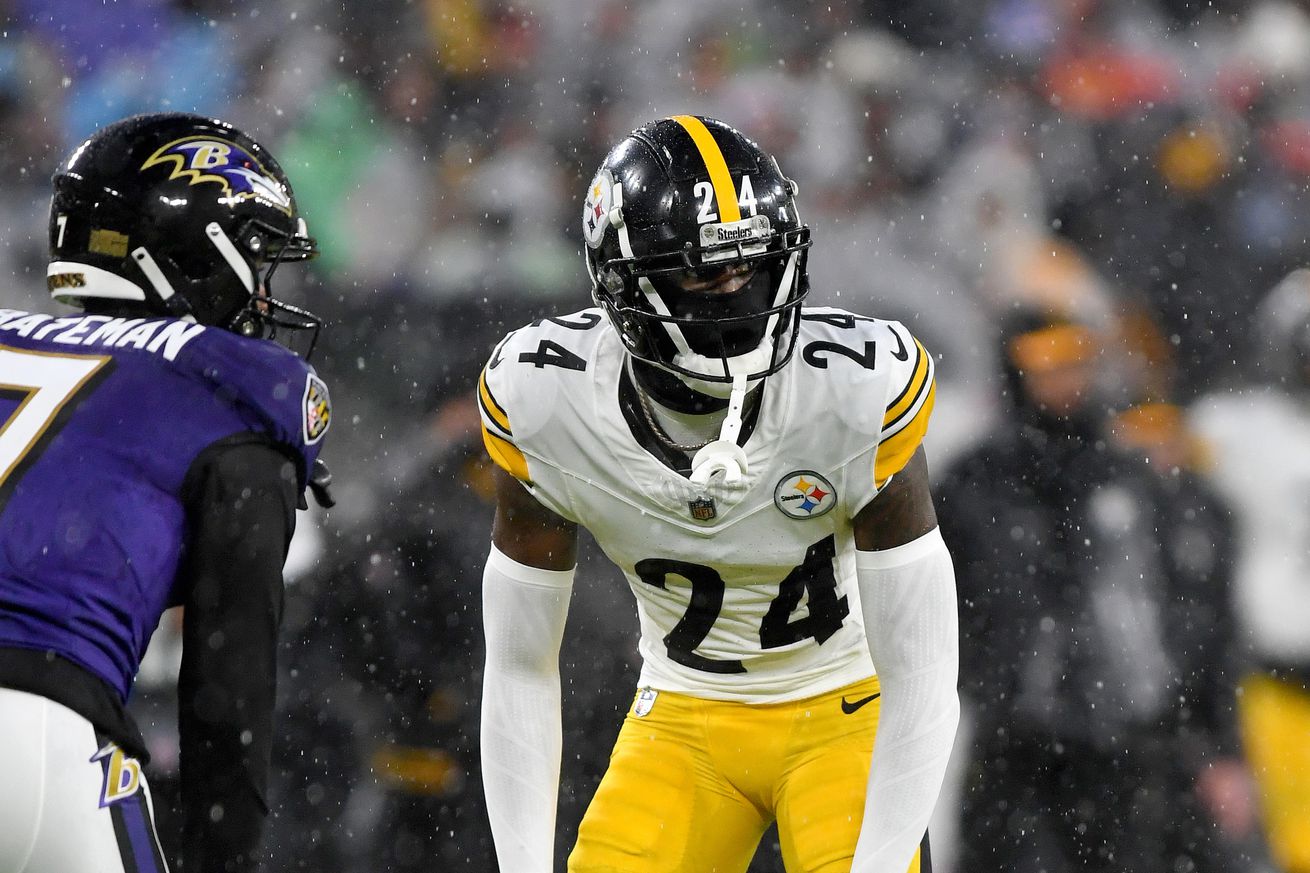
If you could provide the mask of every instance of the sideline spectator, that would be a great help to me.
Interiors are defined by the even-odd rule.
[[[944,535],[957,560],[962,611],[962,689],[974,708],[975,744],[964,787],[960,869],[978,873],[1020,870],[1037,863],[1050,871],[1244,870],[1214,862],[1186,825],[1200,814],[1180,803],[1189,799],[1171,790],[1182,772],[1197,772],[1210,739],[1196,736],[1188,701],[1189,670],[1225,671],[1222,650],[1211,649],[1208,626],[1193,623],[1188,577],[1176,563],[1177,507],[1139,460],[1103,440],[1103,405],[1095,390],[1102,343],[1092,330],[1066,318],[1018,309],[1002,329],[1001,352],[1012,411],[980,446],[957,461],[941,481],[938,512]]]
[[[1310,300],[1310,270],[1297,270],[1280,283],[1262,303],[1256,324],[1265,352],[1257,370],[1261,381],[1203,397],[1192,411],[1192,423],[1214,447],[1213,485],[1233,504],[1241,542],[1246,545],[1236,573],[1237,615],[1256,669],[1244,680],[1241,713],[1245,744],[1262,793],[1266,824],[1276,859],[1287,873],[1310,872],[1310,695],[1310,496]]]

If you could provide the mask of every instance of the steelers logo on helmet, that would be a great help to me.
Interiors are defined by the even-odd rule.
[[[790,473],[782,478],[775,487],[774,501],[779,510],[789,517],[802,520],[822,516],[832,509],[836,504],[837,500],[835,488],[826,478],[814,471],[804,470]]]
[[[584,237],[589,247],[596,248],[600,246],[609,222],[609,214],[612,207],[612,191],[614,183],[613,176],[607,168],[602,168],[596,175],[589,186],[584,200],[583,219]]]

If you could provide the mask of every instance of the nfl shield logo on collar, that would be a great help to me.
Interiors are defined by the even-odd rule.
[[[706,496],[702,496],[691,500],[688,504],[691,517],[698,521],[708,521],[714,519],[717,515],[716,505],[714,499]]]

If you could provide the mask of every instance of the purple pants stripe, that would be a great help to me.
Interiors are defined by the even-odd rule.
[[[136,795],[124,802],[123,814],[126,824],[132,851],[135,857],[139,873],[168,873],[167,869],[159,855],[152,823],[148,815],[143,787]]]
[[[146,801],[143,787],[137,793],[128,798],[110,805],[109,809],[121,858],[124,873],[169,873],[167,865],[161,855]]]

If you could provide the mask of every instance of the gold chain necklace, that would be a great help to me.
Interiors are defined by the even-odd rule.
[[[708,444],[713,440],[707,440],[699,444],[689,445],[679,443],[673,440],[658,422],[650,401],[640,387],[634,386],[643,414],[646,421],[657,438],[668,447],[689,454],[695,453]]]

